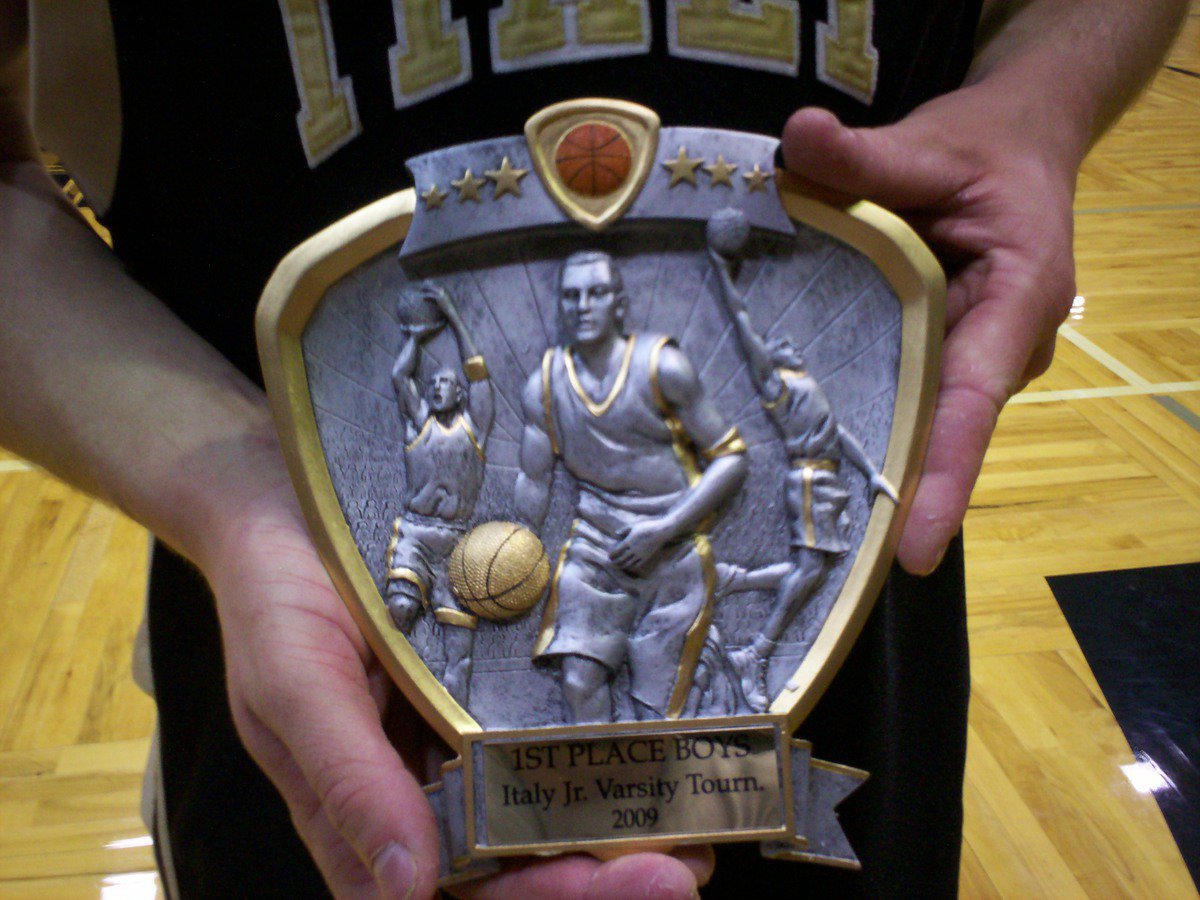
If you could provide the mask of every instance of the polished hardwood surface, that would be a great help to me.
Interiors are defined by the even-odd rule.
[[[1195,889],[1152,796],[1137,790],[1120,767],[1135,761],[1044,579],[1049,575],[1200,561],[1200,351],[1200,77],[1200,27],[1198,4],[1170,58],[1139,104],[1089,158],[1080,179],[1076,218],[1079,300],[1061,336],[1054,366],[1005,410],[966,522],[973,681],[961,888],[966,897],[1193,897]],[[153,729],[153,707],[129,677],[131,648],[143,605],[147,536],[126,519],[0,450],[0,898],[154,897],[153,853],[137,812],[141,773]]]

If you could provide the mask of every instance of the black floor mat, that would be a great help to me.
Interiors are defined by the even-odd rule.
[[[1132,776],[1154,794],[1195,882],[1200,884],[1200,564],[1182,565],[1054,577],[1047,579],[1139,764]]]

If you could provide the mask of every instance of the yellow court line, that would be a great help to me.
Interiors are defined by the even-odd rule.
[[[22,460],[0,460],[0,474],[15,472],[32,471],[34,467],[29,463]]]
[[[1116,375],[1133,385],[1146,386],[1150,384],[1149,380],[1140,375],[1082,335],[1070,325],[1064,324],[1059,328],[1058,333]]]
[[[1009,405],[1054,402],[1068,400],[1099,399],[1122,396],[1155,395],[1200,391],[1200,381],[1189,382],[1147,383],[1118,386],[1034,392],[1018,394],[1009,401]]]

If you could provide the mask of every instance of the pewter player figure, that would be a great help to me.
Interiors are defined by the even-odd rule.
[[[405,458],[408,498],[400,515],[396,519],[387,552],[387,580],[384,599],[396,628],[409,633],[421,609],[431,609],[442,630],[447,665],[441,682],[463,706],[468,700],[476,617],[460,608],[449,591],[444,562],[466,530],[484,478],[485,449],[494,419],[494,399],[487,368],[446,289],[425,281],[415,300],[434,305],[455,336],[467,382],[464,388],[455,369],[442,367],[431,376],[423,398],[414,378],[418,363],[419,345],[441,327],[427,322],[407,331],[407,336],[393,367],[392,380],[405,430]]]
[[[745,443],[705,396],[687,356],[667,336],[623,333],[628,301],[618,268],[607,254],[587,250],[567,257],[560,273],[559,318],[567,345],[546,350],[540,369],[530,375],[523,391],[524,425],[515,500],[519,519],[537,532],[547,515],[554,465],[559,458],[576,481],[575,522],[562,551],[533,655],[536,660],[558,662],[567,714],[573,723],[613,720],[612,681],[623,664],[628,666],[633,713],[640,719],[673,718],[683,713],[711,619],[715,565],[705,531],[720,508],[740,487],[746,474]]]
[[[776,602],[765,625],[749,645],[728,655],[741,681],[743,695],[753,710],[767,709],[766,666],[784,630],[826,578],[831,557],[845,553],[849,548],[843,533],[848,492],[839,470],[843,457],[857,467],[868,480],[871,494],[883,493],[896,503],[897,493],[868,458],[859,442],[847,429],[837,423],[828,400],[818,381],[806,371],[799,349],[787,338],[767,343],[755,329],[733,278],[750,233],[742,212],[724,208],[711,216],[707,230],[710,256],[719,279],[721,300],[732,320],[749,373],[767,415],[782,438],[790,465],[785,478],[785,498],[791,521],[791,571],[779,584]]]

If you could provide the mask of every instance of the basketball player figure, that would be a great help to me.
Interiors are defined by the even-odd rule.
[[[750,375],[766,413],[780,435],[790,464],[785,481],[785,500],[791,520],[791,571],[779,584],[776,601],[766,625],[749,646],[730,653],[730,661],[741,679],[743,695],[753,709],[761,711],[767,708],[766,666],[788,624],[826,579],[831,559],[849,550],[843,532],[848,492],[839,470],[843,458],[859,469],[868,480],[871,496],[881,492],[896,502],[896,491],[870,461],[857,439],[836,421],[826,395],[814,377],[806,372],[799,350],[787,338],[768,345],[754,329],[746,307],[734,284],[733,261],[710,247],[710,254],[719,277],[722,301],[733,322]]]
[[[487,369],[446,290],[428,281],[421,288],[423,299],[436,305],[455,335],[468,385],[464,388],[455,369],[441,368],[432,375],[423,397],[413,377],[418,365],[419,342],[430,333],[409,333],[393,367],[392,380],[405,430],[405,459],[408,497],[401,515],[396,519],[387,554],[387,579],[384,595],[390,617],[397,628],[408,633],[422,609],[431,611],[441,627],[447,663],[442,683],[463,706],[467,703],[472,664],[471,654],[477,617],[461,609],[450,594],[445,571],[446,559],[465,532],[484,479],[485,449],[494,418],[494,396]]]
[[[566,345],[549,348],[523,390],[524,427],[515,497],[518,518],[537,533],[547,514],[554,467],[559,459],[578,485],[574,526],[560,551],[533,659],[558,665],[567,714],[572,722],[603,722],[615,718],[611,682],[623,665],[628,667],[633,710],[638,719],[676,717],[683,713],[711,619],[716,572],[705,530],[722,505],[740,488],[746,473],[745,444],[704,395],[694,369],[682,351],[667,337],[623,333],[628,302],[618,269],[607,254],[592,251],[573,254],[562,264],[558,313]]]

